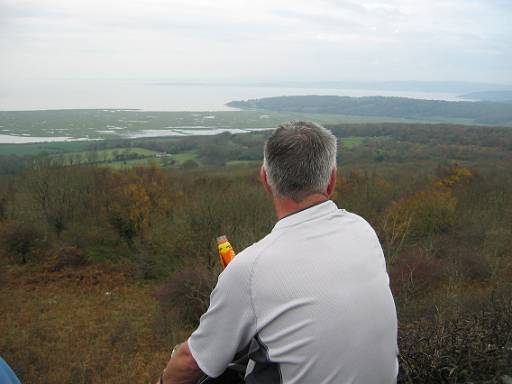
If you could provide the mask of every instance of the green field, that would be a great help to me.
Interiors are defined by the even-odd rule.
[[[158,152],[144,148],[131,147],[129,148],[117,148],[98,150],[94,150],[75,152],[71,152],[63,154],[52,155],[51,158],[59,161],[64,165],[96,163],[111,163],[131,160],[139,160],[143,158],[154,158],[157,156]]]
[[[193,151],[188,151],[190,152],[186,152],[175,154],[173,154],[172,157],[173,159],[180,163],[183,163],[189,160],[193,160],[199,163],[200,163],[197,153]]]
[[[118,161],[100,164],[100,166],[104,166],[115,169],[122,169],[140,166],[147,166],[151,164],[156,164],[160,166],[163,166],[160,159],[157,159],[152,157],[150,158],[137,159],[122,161]]]
[[[229,161],[225,164],[227,165],[230,166],[248,166],[261,165],[263,161],[259,160],[234,160],[233,161]]]
[[[344,148],[352,148],[363,143],[366,138],[367,137],[343,137],[345,138],[341,138],[341,147]]]
[[[91,142],[83,141],[76,142],[64,142],[42,143],[12,144],[0,144],[0,156],[16,155],[23,156],[39,155],[44,153],[49,154],[55,154],[71,152],[76,152],[86,150],[91,144]]]
[[[120,161],[113,161],[104,163],[103,165],[112,168],[119,169],[128,168],[136,166],[146,166],[152,164],[156,164],[162,167],[179,167],[189,160],[194,160],[199,166],[201,163],[196,152],[187,152],[176,154],[158,157],[156,156],[157,152],[149,150],[145,150],[148,155],[144,158]],[[148,154],[152,152],[152,155]],[[138,148],[143,150],[143,148]]]
[[[145,138],[120,141],[78,142],[71,142],[36,144],[10,144],[0,145],[0,156],[8,154],[42,156],[49,160],[53,165],[66,166],[90,164],[117,169],[122,169],[152,164],[156,164],[164,168],[172,167],[173,168],[184,167],[188,169],[203,166],[224,164],[228,166],[253,166],[261,164],[261,158],[248,159],[243,156],[239,158],[229,157],[219,163],[215,161],[216,155],[210,153],[205,160],[201,150],[216,139],[212,136],[204,138],[197,137]],[[367,142],[368,136],[346,136],[339,139],[341,150],[351,149]],[[172,144],[178,144],[183,140],[194,141],[194,150],[172,150]],[[242,136],[248,140],[256,140],[262,146],[265,139],[264,135],[257,133],[252,133]],[[236,139],[236,135],[230,135],[230,146],[237,145],[244,151],[244,144],[235,144],[231,141]],[[160,150],[152,149],[151,144],[159,144]],[[218,155],[222,156],[223,147],[219,147]],[[100,145],[107,148],[96,148]]]

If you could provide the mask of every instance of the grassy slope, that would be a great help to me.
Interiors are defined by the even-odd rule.
[[[134,282],[126,268],[100,265],[78,270],[64,270],[60,272],[40,272],[24,273],[20,270],[11,270],[4,277],[4,284],[0,288],[0,327],[2,334],[0,341],[0,350],[23,382],[37,382],[60,383],[70,382],[89,383],[154,382],[169,356],[172,340],[164,340],[155,333],[154,323],[158,320],[157,304],[152,295],[155,287]],[[17,361],[32,361],[31,366],[18,366]],[[176,334],[178,340],[186,336]]]
[[[46,272],[40,267],[13,267],[4,274],[4,286],[0,285],[0,329],[5,330],[0,341],[0,350],[25,382],[80,382],[96,383],[151,382],[168,357],[169,346],[186,337],[184,330],[171,329],[173,322],[166,318],[165,327],[170,328],[171,338],[159,337],[157,324],[162,319],[152,295],[157,286],[133,279],[133,272],[106,264],[58,272]],[[455,363],[457,377],[464,376],[462,362],[475,352],[471,348],[465,356],[454,349],[472,344],[462,337],[468,334],[445,333],[442,322],[440,332],[430,332],[431,319],[449,319],[452,312],[474,308],[480,312],[481,303],[487,303],[495,287],[511,279],[510,253],[497,254],[491,247],[494,242],[506,246],[506,232],[497,232],[496,240],[490,237],[492,226],[505,231],[505,223],[496,222],[497,211],[510,212],[508,204],[498,208],[499,198],[490,201],[489,209],[480,209],[477,202],[500,193],[487,194],[462,182],[461,187],[470,189],[458,197],[467,198],[477,192],[483,194],[466,203],[455,216],[460,222],[452,236],[438,235],[417,244],[421,238],[411,241],[402,254],[396,253],[389,269],[401,320],[401,332],[411,332],[407,338],[401,336],[400,343],[409,342],[410,349],[402,349],[402,359],[424,359],[433,372],[445,372]],[[417,161],[404,164],[408,171],[386,163],[382,167],[392,167],[400,178],[383,178],[349,167],[340,170],[339,189],[335,197],[339,205],[355,212],[364,209],[375,214],[379,205],[392,206],[394,200],[406,204],[393,190],[400,191],[400,196],[411,196],[406,187],[411,183],[417,187],[425,168]],[[214,189],[204,189],[200,199],[194,200],[204,202],[211,198],[211,205],[198,206],[192,213],[205,230],[210,226],[207,214],[199,216],[204,207],[216,207],[217,212],[240,212],[250,218],[240,232],[252,229],[254,213],[263,208],[260,200],[253,200],[246,189],[227,191],[219,188],[216,181]],[[485,249],[468,243],[467,248],[462,244],[469,236],[478,238],[484,235],[492,241],[485,241]],[[251,186],[257,174],[257,168],[239,173],[247,186]],[[194,242],[210,244],[205,232],[193,228]],[[476,338],[475,349],[488,345],[490,338]],[[208,171],[208,176],[227,173],[224,169]],[[492,368],[494,356],[483,358]],[[176,240],[181,241],[180,231],[171,232]],[[480,330],[474,326],[471,335],[478,335]],[[472,219],[478,225],[473,236]],[[420,204],[412,211],[421,214]],[[493,219],[484,220],[487,210]],[[430,380],[429,382],[451,382],[447,380]],[[471,378],[466,376],[461,382],[469,382]],[[253,203],[252,210],[242,211]],[[177,228],[181,227],[182,220],[177,220]],[[164,227],[166,234],[170,230],[166,223]],[[428,186],[432,182],[427,178],[424,182]],[[419,316],[421,321],[411,322]],[[393,182],[407,180],[404,184]],[[377,166],[371,164],[370,171]]]

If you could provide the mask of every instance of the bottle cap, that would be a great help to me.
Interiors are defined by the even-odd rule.
[[[226,235],[222,235],[222,236],[217,237],[217,244],[220,244],[227,241],[227,237]]]

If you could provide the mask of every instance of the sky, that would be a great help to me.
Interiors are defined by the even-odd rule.
[[[0,81],[25,81],[34,79],[159,79],[178,81],[210,81],[239,80],[249,81],[308,80],[388,81],[395,80],[445,80],[504,83],[512,84],[512,1],[508,0],[367,0],[211,0],[0,0]]]

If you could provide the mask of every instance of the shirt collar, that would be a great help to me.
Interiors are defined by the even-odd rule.
[[[280,229],[285,228],[292,226],[321,217],[327,214],[332,213],[338,210],[338,208],[334,202],[330,200],[328,200],[318,203],[306,208],[292,213],[280,219],[275,225],[272,231],[273,232]]]

